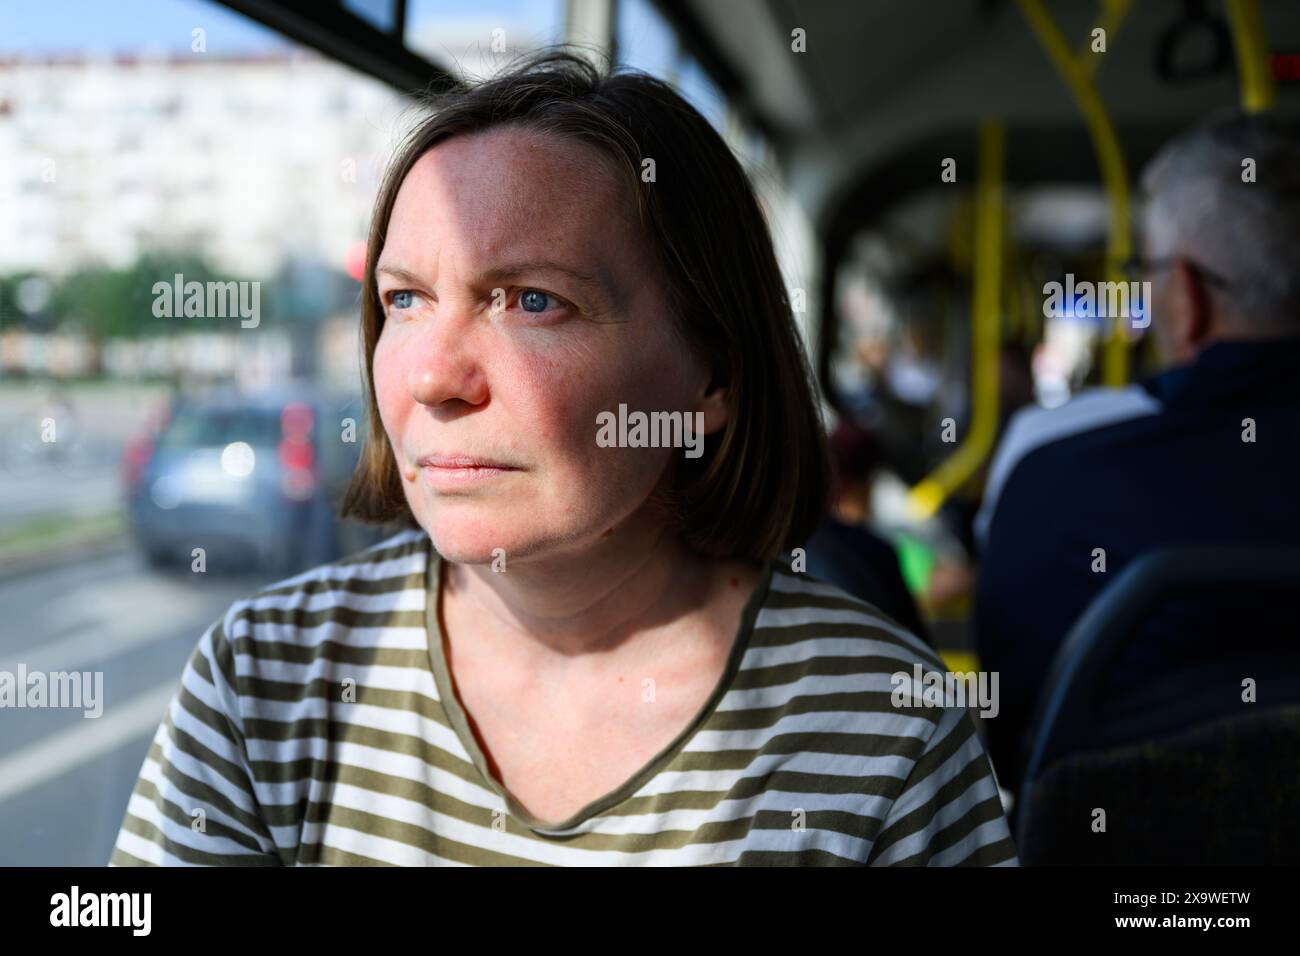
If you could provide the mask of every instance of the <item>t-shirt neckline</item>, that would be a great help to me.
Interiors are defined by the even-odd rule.
[[[469,725],[467,716],[454,691],[443,651],[443,637],[438,617],[441,593],[443,561],[426,537],[425,610],[426,639],[435,683],[442,706],[461,745],[470,756],[483,782],[503,799],[511,815],[538,834],[562,835],[629,798],[655,776],[664,770],[710,718],[732,685],[750,640],[758,613],[766,599],[772,577],[772,562],[766,562],[753,591],[744,607],[726,664],[715,687],[697,713],[670,743],[618,787],[590,802],[563,821],[551,823],[538,819],[522,807],[493,775]]]

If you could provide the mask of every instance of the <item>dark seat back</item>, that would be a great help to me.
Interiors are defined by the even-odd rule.
[[[1256,608],[1261,593],[1284,594],[1291,604],[1300,593],[1300,549],[1214,548],[1161,549],[1134,561],[1080,618],[1058,653],[1038,705],[1016,813],[1020,859],[1026,863],[1091,863],[1260,862],[1294,853],[1300,789],[1300,719],[1291,704],[1300,703],[1300,640],[1277,641],[1276,634],[1224,633],[1208,654],[1206,641],[1194,641],[1195,657],[1171,661],[1117,697],[1106,679],[1148,619],[1172,599],[1230,595]],[[1295,614],[1276,624],[1295,634]]]

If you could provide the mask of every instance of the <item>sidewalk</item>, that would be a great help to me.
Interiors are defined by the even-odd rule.
[[[0,579],[8,579],[103,555],[124,552],[130,548],[130,539],[126,529],[124,517],[120,509],[100,514],[69,517],[54,515],[30,519],[0,535]]]

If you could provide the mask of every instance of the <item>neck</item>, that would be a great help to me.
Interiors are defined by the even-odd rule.
[[[483,653],[506,653],[537,665],[594,652],[612,651],[630,637],[680,619],[705,603],[712,582],[703,561],[663,528],[640,528],[623,526],[578,555],[532,558],[508,565],[506,572],[495,572],[486,565],[447,564],[443,591],[444,613],[449,620],[472,622],[474,641]]]

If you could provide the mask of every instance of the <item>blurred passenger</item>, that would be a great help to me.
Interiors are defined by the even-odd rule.
[[[1027,725],[1056,651],[1079,615],[1132,559],[1159,546],[1293,544],[1300,540],[1296,489],[1300,473],[1300,134],[1294,124],[1269,115],[1221,119],[1176,138],[1153,160],[1142,181],[1149,198],[1134,279],[1150,280],[1152,331],[1165,371],[1123,390],[1090,390],[1055,410],[1028,409],[1014,418],[996,456],[976,528],[983,552],[977,591],[976,628],[982,667],[1000,672],[1001,712],[988,725],[991,751],[1003,785],[1018,783]],[[1140,680],[1214,653],[1227,642],[1268,637],[1278,631],[1245,601],[1236,606],[1194,610],[1184,603],[1151,620],[1114,670],[1114,693],[1137,687]]]
[[[877,607],[908,629],[925,639],[926,630],[911,594],[904,581],[894,546],[867,528],[871,515],[872,483],[882,456],[876,437],[869,431],[849,421],[843,421],[833,430],[829,441],[832,472],[832,487],[829,513],[806,546],[808,573],[831,583]]]

